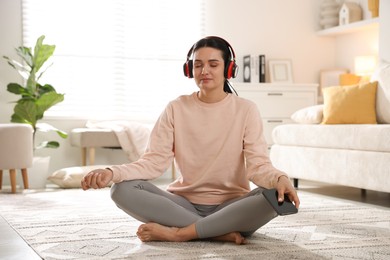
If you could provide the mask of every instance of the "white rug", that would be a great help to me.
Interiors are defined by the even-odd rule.
[[[278,217],[257,231],[249,240],[248,244],[239,246],[229,243],[198,241],[182,243],[153,242],[143,243],[138,240],[135,233],[140,223],[125,214],[114,205],[110,198],[108,189],[85,191],[74,189],[66,190],[54,189],[46,192],[35,192],[27,191],[22,194],[0,194],[1,214],[6,220],[42,258],[47,259],[238,259],[390,259],[390,209],[365,205],[300,191],[301,205],[299,214],[283,217]]]

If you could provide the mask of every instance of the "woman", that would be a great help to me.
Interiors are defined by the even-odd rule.
[[[190,49],[184,68],[185,75],[194,79],[200,91],[182,96],[170,102],[157,121],[152,131],[146,152],[138,161],[129,164],[112,166],[106,169],[97,169],[87,174],[82,181],[83,190],[91,188],[104,188],[111,180],[115,183],[111,189],[111,196],[117,206],[133,217],[144,223],[138,229],[137,235],[141,241],[187,241],[197,239],[208,239],[233,242],[237,244],[245,244],[245,238],[278,215],[262,195],[263,188],[276,188],[279,195],[278,201],[283,201],[285,195],[299,208],[299,199],[287,175],[273,167],[267,155],[267,147],[263,134],[261,117],[254,103],[232,94],[228,79],[235,76],[237,70],[234,51],[226,40],[214,36],[201,39]],[[165,192],[147,181],[161,176],[169,166],[174,158],[181,176],[167,187]],[[250,191],[249,181],[259,187]]]

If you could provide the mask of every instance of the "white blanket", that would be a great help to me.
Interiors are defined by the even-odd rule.
[[[131,161],[137,160],[145,151],[149,138],[151,130],[153,126],[152,124],[145,124],[137,122],[121,120],[116,120],[114,121],[88,121],[85,127],[91,128],[95,128],[110,129],[115,133],[122,148],[125,152]]]

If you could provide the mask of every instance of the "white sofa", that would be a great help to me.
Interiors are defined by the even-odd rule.
[[[298,187],[298,179],[303,179],[353,187],[384,192],[390,192],[390,63],[383,63],[371,79],[379,82],[376,94],[376,115],[378,124],[321,124],[323,107],[319,106],[307,108],[297,112],[293,115],[293,119],[302,123],[277,126],[273,131],[273,138],[274,144],[271,149],[270,156],[273,163],[276,167],[288,173],[290,177],[294,179],[294,185]]]

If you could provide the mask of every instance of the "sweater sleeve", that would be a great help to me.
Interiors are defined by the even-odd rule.
[[[128,164],[116,165],[109,167],[113,172],[113,182],[116,183],[128,180],[140,179],[149,180],[157,178],[163,174],[168,168],[170,166],[173,159],[173,116],[171,103],[169,104],[160,116],[155,125],[151,133],[145,153],[136,161]]]
[[[247,114],[246,125],[244,135],[244,151],[247,169],[247,176],[249,180],[258,186],[269,188],[275,187],[280,176],[287,176],[287,174],[275,168],[272,164],[269,158],[267,144],[264,137],[262,120],[259,111],[254,103],[249,109]]]

